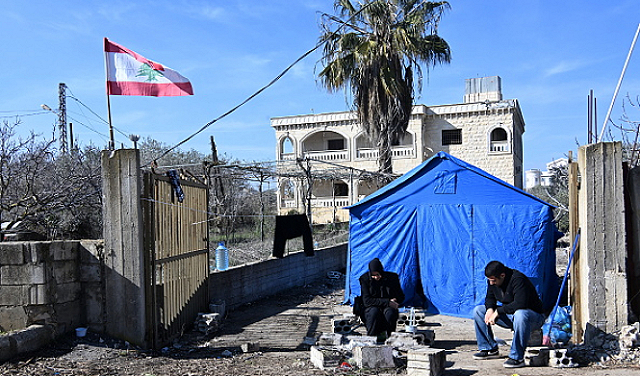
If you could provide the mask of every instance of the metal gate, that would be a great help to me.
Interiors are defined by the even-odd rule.
[[[150,324],[149,333],[153,348],[157,349],[162,347],[178,336],[189,326],[193,324],[199,312],[207,312],[209,300],[208,280],[209,274],[207,211],[208,205],[207,185],[183,179],[179,181],[184,197],[181,203],[169,177],[152,173],[144,173],[143,200],[144,237],[147,283],[147,319]]]

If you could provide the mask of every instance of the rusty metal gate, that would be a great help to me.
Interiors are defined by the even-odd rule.
[[[206,185],[181,178],[179,183],[184,195],[181,203],[169,177],[152,173],[145,173],[143,189],[144,246],[145,252],[147,283],[147,320],[150,326],[148,332],[153,348],[161,348],[178,336],[189,326],[193,324],[199,312],[207,312],[209,300],[208,295],[209,260],[208,255],[208,228],[207,224],[208,192]]]

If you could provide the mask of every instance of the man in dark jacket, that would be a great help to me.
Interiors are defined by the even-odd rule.
[[[387,336],[396,329],[396,323],[399,316],[398,306],[404,302],[404,294],[400,285],[399,278],[396,273],[384,271],[381,263],[378,258],[374,258],[369,264],[369,272],[365,273],[359,279],[364,307],[365,325],[367,329],[367,335],[372,336],[384,337]]]
[[[498,345],[493,334],[492,325],[498,325],[505,328],[512,329],[513,333],[512,343],[509,357],[503,364],[505,368],[516,368],[524,366],[524,352],[532,330],[538,330],[544,322],[543,305],[533,285],[527,276],[514,269],[510,269],[500,262],[492,261],[485,267],[485,272],[488,282],[485,304],[475,307],[473,316],[479,352],[474,355],[474,359],[493,359],[499,357]]]

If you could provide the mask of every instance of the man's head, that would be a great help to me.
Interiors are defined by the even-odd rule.
[[[506,276],[507,270],[505,265],[498,261],[490,261],[485,268],[485,275],[487,278],[490,285],[501,286]]]
[[[382,264],[378,258],[375,258],[369,262],[369,271],[372,279],[376,280],[376,281],[381,279],[382,278],[383,268]]]

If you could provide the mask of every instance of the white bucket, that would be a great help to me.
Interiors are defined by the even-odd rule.
[[[85,327],[79,327],[75,329],[77,338],[78,337],[85,337],[85,336],[87,332],[87,328]]]

